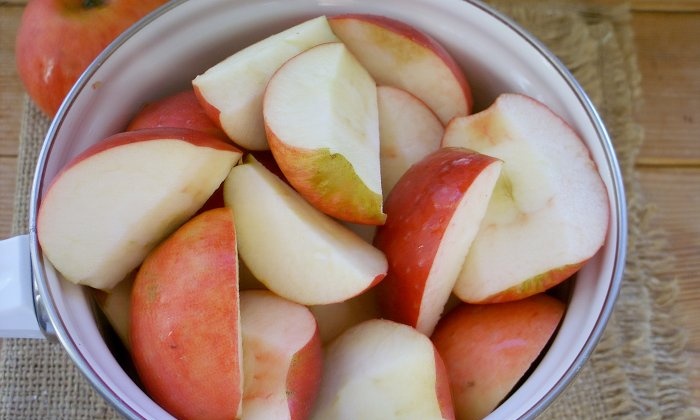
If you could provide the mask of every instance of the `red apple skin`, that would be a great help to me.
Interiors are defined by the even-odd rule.
[[[291,420],[303,420],[309,418],[313,408],[313,404],[320,388],[323,353],[319,334],[317,329],[315,339],[311,341],[295,355],[291,365],[287,383],[290,415]]]
[[[345,19],[354,19],[363,20],[388,29],[399,35],[406,37],[432,51],[449,67],[462,90],[466,100],[467,114],[471,114],[473,106],[473,97],[470,85],[459,65],[446,49],[438,42],[427,34],[406,23],[380,15],[362,14],[354,14],[350,13],[328,17],[330,21],[339,21]]]
[[[443,419],[453,420],[456,418],[455,415],[454,405],[449,380],[449,375],[447,371],[447,367],[438,350],[435,348],[436,387],[436,395]]]
[[[150,253],[137,273],[131,296],[131,330],[132,356],[139,376],[148,394],[165,409],[178,418],[236,418],[242,397],[240,341],[239,297],[236,241],[232,210],[225,208],[209,211],[191,219]]]
[[[378,228],[373,244],[386,254],[388,262],[388,273],[378,287],[378,301],[382,314],[392,320],[416,327],[420,311],[421,301],[432,264],[449,221],[461,197],[484,168],[498,159],[460,148],[441,148],[415,164],[402,176],[385,201],[386,223]],[[468,159],[472,161],[469,165],[454,165],[455,160]],[[438,176],[428,176],[428,174],[441,174]]]
[[[127,127],[127,131],[131,131],[145,128],[166,127],[172,127],[187,128],[205,133],[228,140],[228,136],[207,115],[197,99],[193,89],[187,89],[146,104],[139,111],[132,119]]]
[[[462,304],[451,311],[440,320],[431,338],[447,368],[456,416],[459,420],[480,419],[492,412],[527,371],[551,338],[563,316],[565,305],[560,301],[546,294],[538,294],[522,300],[504,303],[482,305]]]
[[[206,100],[197,86],[193,86],[193,89],[195,96],[207,116],[221,129],[220,119],[221,111],[215,107]]]
[[[572,264],[548,271],[540,275],[534,277],[501,292],[490,296],[478,302],[469,302],[482,304],[491,303],[500,303],[520,300],[546,291],[573,276],[579,270],[583,267],[588,260],[576,264]]]
[[[54,116],[67,93],[82,73],[104,48],[120,34],[139,19],[168,0],[94,0],[90,1],[70,0],[33,0],[26,5],[17,35],[15,48],[18,73],[29,95],[43,112],[50,117]]]

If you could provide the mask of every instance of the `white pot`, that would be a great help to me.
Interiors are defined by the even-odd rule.
[[[509,419],[530,418],[541,412],[569,384],[593,350],[612,311],[622,276],[626,247],[626,210],[621,176],[612,145],[601,120],[587,96],[568,70],[541,44],[512,21],[479,2],[455,0],[195,0],[173,1],[145,18],[116,40],[85,72],[67,98],[52,123],[39,157],[30,203],[29,234],[0,241],[0,336],[33,337],[55,336],[95,388],[125,416],[135,418],[167,418],[171,417],[146,395],[122,369],[98,331],[90,300],[83,288],[62,280],[43,255],[36,236],[36,217],[39,202],[57,171],[84,149],[108,135],[121,131],[135,111],[145,102],[187,87],[194,76],[242,47],[304,19],[323,14],[354,12],[380,14],[399,19],[426,31],[444,45],[462,65],[473,88],[476,109],[484,108],[501,92],[520,92],[539,99],[564,118],[584,139],[608,189],[612,221],[604,248],[577,275],[563,323],[544,358],[524,383],[488,418]]]

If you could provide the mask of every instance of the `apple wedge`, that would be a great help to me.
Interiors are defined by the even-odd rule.
[[[486,417],[508,394],[531,367],[553,335],[564,313],[564,304],[549,295],[539,294],[518,301],[484,305],[461,304],[441,319],[431,338],[447,368],[456,416],[460,420],[477,420]]]
[[[209,116],[216,121],[234,142],[249,150],[268,150],[262,118],[262,101],[264,90],[272,74],[287,60],[307,49],[322,43],[339,41],[332,32],[325,17],[321,16],[307,21],[264,39],[232,55],[193,79],[192,84],[199,99]]]
[[[376,85],[373,79],[341,42],[323,44],[309,49],[286,62],[270,79],[263,100],[263,116],[270,149],[283,173],[294,188],[313,205],[326,214],[345,221],[367,224],[382,224],[385,218],[382,208],[378,117]]]
[[[228,140],[228,136],[212,121],[201,106],[193,89],[190,88],[164,97],[144,105],[131,120],[127,127],[127,131],[131,131],[145,128],[172,127],[187,128],[204,132]]]
[[[224,198],[226,205],[235,210],[240,256],[255,277],[269,289],[279,295],[295,302],[307,305],[327,304],[343,301],[359,294],[380,281],[386,275],[387,265],[385,255],[336,221],[325,215],[312,206],[289,186],[249,155],[246,162],[235,167],[224,182]]]
[[[311,419],[357,420],[413,419],[417,420],[454,419],[454,414],[447,375],[442,359],[428,337],[408,326],[387,320],[374,319],[359,324],[346,331],[327,347],[321,390]]]
[[[130,351],[131,347],[129,336],[130,334],[130,317],[131,295],[135,274],[134,272],[121,281],[111,290],[108,292],[93,288],[95,299],[100,309],[126,349]]]
[[[333,31],[357,58],[379,84],[397,87],[412,93],[426,103],[438,116],[443,124],[447,124],[453,117],[467,115],[471,112],[472,104],[471,88],[461,68],[444,47],[427,34],[408,24],[382,16],[362,14],[348,14],[329,17],[328,21]]]
[[[471,244],[478,231],[502,167],[500,160],[462,148],[440,148],[412,166],[400,179],[386,201],[387,222],[377,229],[374,245],[385,253],[389,266],[387,276],[378,286],[378,301],[383,315],[390,319],[410,325],[426,335],[431,334],[449,298]]]
[[[396,183],[409,167],[440,147],[441,141],[445,130],[439,119],[425,103],[413,95],[401,89],[388,86],[378,86],[377,90],[380,134],[380,159],[383,195],[385,199]]]
[[[151,398],[177,418],[196,418],[227,419],[236,418],[240,414],[243,391],[243,384],[236,233],[232,210],[221,208],[203,213],[188,221],[151,252],[140,267],[133,285],[131,301],[131,330],[132,358],[140,379]]]
[[[242,420],[264,419],[279,419],[302,420],[307,419],[317,396],[321,379],[323,354],[316,320],[308,308],[280,297],[268,291],[259,290],[243,291],[240,298],[244,383]]]
[[[442,145],[466,147],[502,159],[505,163],[482,226],[467,257],[454,291],[463,301],[475,303],[505,301],[526,297],[546,290],[574,274],[603,245],[608,228],[610,212],[607,191],[584,143],[568,124],[538,100],[518,94],[503,94],[487,109],[477,114],[453,120],[446,128]]]
[[[195,130],[172,128],[154,128],[116,134],[100,142],[77,157],[58,174],[43,197],[38,214],[37,231],[42,250],[57,270],[68,280],[100,289],[109,290],[140,264],[151,249],[196,212],[214,192],[241,157],[241,152],[231,144],[213,136]]]

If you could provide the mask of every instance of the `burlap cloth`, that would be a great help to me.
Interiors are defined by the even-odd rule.
[[[685,334],[674,320],[677,286],[674,280],[657,276],[669,262],[664,233],[649,226],[650,207],[644,200],[634,168],[634,162],[643,138],[643,132],[633,119],[633,108],[640,98],[638,73],[627,6],[601,7],[571,1],[545,2],[492,0],[494,5],[515,19],[541,39],[573,72],[599,109],[608,127],[621,163],[629,206],[629,247],[625,276],[618,303],[601,341],[589,361],[572,383],[541,417],[557,419],[613,419],[700,418],[700,413],[689,406],[689,387],[683,350]],[[33,340],[5,340],[0,351],[0,419],[115,418],[120,416],[91,387],[67,357],[59,344]],[[27,99],[22,123],[14,229],[16,233],[26,232],[27,201],[37,154],[49,123]]]

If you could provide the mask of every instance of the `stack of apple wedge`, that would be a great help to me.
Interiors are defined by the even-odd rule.
[[[192,79],[192,87],[137,109],[128,128],[81,154],[58,175],[42,200],[37,227],[42,250],[66,279],[100,290],[98,302],[129,350],[143,387],[154,400],[178,418],[315,419],[477,419],[491,412],[527,372],[552,337],[564,313],[565,304],[546,292],[572,276],[603,244],[608,227],[609,207],[606,189],[584,143],[566,122],[537,100],[517,93],[502,93],[488,109],[472,114],[472,99],[466,77],[444,48],[422,31],[383,16],[342,15],[312,19],[244,48]]]

